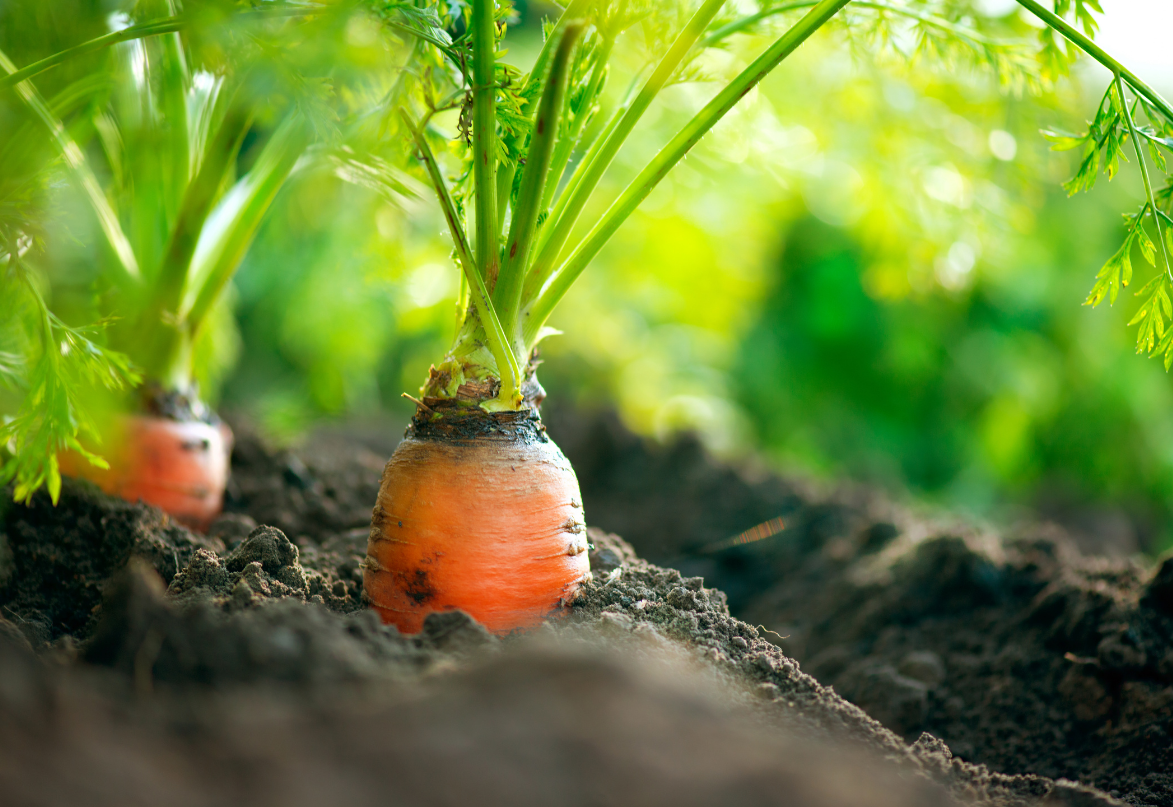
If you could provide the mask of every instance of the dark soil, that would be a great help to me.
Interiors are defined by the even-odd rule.
[[[554,412],[547,426],[579,472],[589,522],[627,537],[643,557],[699,575],[728,594],[733,614],[776,633],[766,634],[814,676],[910,742],[926,732],[944,740],[956,756],[1008,773],[1036,773],[1094,784],[1135,805],[1173,805],[1173,558],[1155,567],[1141,559],[1082,555],[1067,533],[1053,524],[1021,527],[1004,534],[948,519],[909,512],[864,489],[819,491],[806,484],[712,461],[691,436],[660,447],[633,436],[611,415],[562,419]],[[786,529],[766,541],[730,546],[729,537],[781,515]]]
[[[8,506],[0,534],[0,790],[12,804],[496,804],[1091,805],[1116,803],[1103,792],[1034,775],[1041,772],[1110,785],[1133,804],[1173,804],[1158,788],[1167,766],[1169,707],[1159,642],[1168,640],[1173,581],[1150,585],[1139,566],[1080,558],[1056,535],[1008,541],[933,528],[865,496],[822,496],[765,474],[755,476],[712,462],[691,442],[659,449],[632,437],[608,419],[557,419],[549,430],[579,468],[588,517],[596,526],[622,526],[637,548],[592,529],[594,578],[569,614],[531,635],[496,639],[459,612],[431,616],[419,637],[403,637],[361,607],[360,562],[381,467],[399,435],[326,435],[297,451],[273,452],[239,425],[229,512],[198,538],[149,508],[111,501],[87,485],[66,483],[60,505]],[[787,523],[781,536],[722,550],[728,536],[781,514]],[[806,663],[896,729],[894,734],[802,670],[794,658]],[[725,586],[736,610],[791,638],[783,640],[729,614]],[[991,768],[962,761],[940,740],[917,732],[925,727]],[[666,569],[640,560],[636,554],[676,564]],[[1083,752],[1058,745],[1084,737]]]

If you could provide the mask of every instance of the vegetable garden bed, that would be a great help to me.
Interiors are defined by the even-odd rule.
[[[67,482],[57,509],[42,494],[4,513],[0,598],[0,789],[20,804],[406,803],[911,805],[916,804],[1112,804],[1111,795],[1044,776],[1093,784],[1133,805],[1173,805],[1168,769],[1173,694],[1166,578],[1129,561],[1081,557],[1059,531],[1040,528],[1006,538],[914,516],[865,491],[819,494],[804,485],[715,463],[688,439],[664,448],[649,446],[608,419],[554,414],[547,422],[579,471],[589,524],[622,531],[635,547],[592,527],[592,581],[566,617],[529,634],[497,639],[459,613],[431,616],[419,637],[403,637],[362,607],[360,562],[385,445],[354,432],[321,433],[303,451],[273,452],[240,427],[226,513],[204,538],[170,522],[156,510],[115,500],[82,483]],[[753,544],[721,540],[780,515],[786,529]]]

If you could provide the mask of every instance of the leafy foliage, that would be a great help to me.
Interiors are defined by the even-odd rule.
[[[1048,74],[1052,76],[1063,75],[1081,51],[1075,44],[1068,41],[1052,27],[1044,26],[1039,33],[1039,38],[1042,45],[1041,61]],[[1070,18],[1089,38],[1093,38],[1098,31],[1099,23],[1095,15],[1103,15],[1100,0],[1054,0],[1054,13],[1062,18]]]
[[[18,273],[34,311],[24,317],[5,311],[2,327],[28,331],[3,376],[19,386],[21,403],[4,430],[5,477],[16,479],[17,496],[24,499],[42,484],[59,487],[55,452],[75,449],[97,464],[103,461],[81,445],[101,442],[92,413],[100,389],[117,390],[146,378],[194,395],[193,372],[217,373],[210,356],[231,356],[230,338],[206,333],[209,327],[232,327],[220,299],[272,200],[313,136],[326,143],[339,138],[339,116],[350,111],[333,90],[352,65],[333,61],[333,44],[351,16],[324,8],[312,16],[276,5],[254,10],[249,3],[225,3],[191,9],[184,32],[130,39],[104,51],[89,73],[47,101],[40,95],[41,76],[21,82],[0,99],[0,109],[19,120],[0,137],[0,166],[14,168],[0,184],[0,237],[56,281],[50,310],[22,268]],[[131,14],[114,14],[101,21],[115,31],[173,14],[176,5],[167,1],[138,3]],[[80,189],[91,214],[78,216],[76,206],[50,220],[46,207]],[[99,235],[99,245],[71,266],[70,243],[87,234]],[[0,54],[5,69],[11,74],[17,67]]]
[[[1070,195],[1093,189],[1101,169],[1110,181],[1118,173],[1121,161],[1128,161],[1129,145],[1138,164],[1148,196],[1136,214],[1124,214],[1126,233],[1123,243],[1096,274],[1096,281],[1084,304],[1095,307],[1107,299],[1113,305],[1120,289],[1129,285],[1133,275],[1132,254],[1138,249],[1145,261],[1159,272],[1135,294],[1144,299],[1129,325],[1138,325],[1137,352],[1163,356],[1166,370],[1173,366],[1173,330],[1167,327],[1172,317],[1169,294],[1173,289],[1173,220],[1170,216],[1173,199],[1168,189],[1173,185],[1173,178],[1166,176],[1165,188],[1154,194],[1145,156],[1146,151],[1160,172],[1166,174],[1169,164],[1164,151],[1173,151],[1173,121],[1139,93],[1130,104],[1126,99],[1123,81],[1117,78],[1106,91],[1086,131],[1075,135],[1048,131],[1044,133],[1056,150],[1083,148],[1077,173],[1063,185]],[[1144,110],[1150,125],[1138,126],[1136,120],[1137,110]],[[1146,230],[1152,228],[1155,238]]]
[[[17,252],[9,251],[4,257],[4,272],[0,277],[0,291],[9,313],[0,324],[0,344],[16,349],[0,351],[0,384],[21,389],[23,398],[20,410],[0,422],[0,443],[5,455],[0,462],[0,484],[14,483],[14,498],[25,502],[44,484],[55,504],[62,483],[57,458],[61,451],[75,451],[97,467],[107,467],[107,462],[83,445],[100,440],[92,392],[94,388],[116,391],[138,383],[142,379],[126,355],[104,348],[94,340],[110,323],[104,320],[86,327],[70,327],[48,310],[33,278]]]

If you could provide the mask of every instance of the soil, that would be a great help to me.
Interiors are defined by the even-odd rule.
[[[194,535],[149,507],[111,500],[84,483],[66,482],[60,504],[7,505],[0,524],[0,789],[12,804],[378,804],[516,804],[1073,805],[1117,804],[1092,781],[1134,804],[1173,804],[1163,778],[1168,775],[1173,564],[1156,574],[1133,562],[1082,557],[1054,530],[1003,538],[910,515],[864,491],[822,492],[766,474],[714,462],[689,438],[662,448],[632,437],[611,417],[577,417],[549,414],[549,432],[578,467],[589,523],[622,532],[632,543],[591,528],[593,579],[574,606],[536,632],[497,639],[459,611],[430,616],[420,636],[402,636],[362,607],[360,563],[381,467],[399,435],[324,433],[299,450],[273,451],[238,422],[229,508],[205,536]],[[787,528],[764,541],[731,545],[729,537],[781,515]]]
[[[1054,524],[1025,525],[1004,531],[899,507],[874,491],[848,486],[827,490],[753,469],[714,462],[688,434],[663,447],[634,437],[613,415],[562,416],[555,412],[547,418],[549,430],[579,471],[588,522],[624,535],[644,558],[697,575],[728,594],[732,614],[772,632],[765,633],[808,672],[910,742],[925,732],[942,739],[956,756],[1008,774],[1036,773],[1095,785],[1134,805],[1173,805],[1173,557],[1155,564],[1142,558],[1082,554],[1070,535]],[[767,539],[744,544],[732,537],[779,516],[786,527]]]

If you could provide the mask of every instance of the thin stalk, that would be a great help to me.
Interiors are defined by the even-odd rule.
[[[971,29],[957,25],[939,16],[918,12],[912,9],[869,0],[853,0],[852,4],[853,8],[864,8],[889,13],[907,18],[958,36],[977,44],[990,45],[996,41]],[[716,30],[702,41],[702,46],[709,47],[732,35],[741,31],[764,19],[791,11],[806,8],[812,8],[817,5],[817,0],[802,0],[772,7],[732,22]]]
[[[471,30],[473,51],[473,129],[476,243],[476,263],[489,291],[495,287],[499,271],[498,238],[499,231],[496,204],[497,139],[495,117],[495,54],[496,34],[494,14],[496,0],[472,0]]]
[[[583,29],[582,25],[572,23],[566,26],[551,64],[546,84],[533,121],[531,139],[519,188],[518,198],[506,243],[506,253],[497,285],[493,291],[493,300],[502,317],[502,324],[506,334],[516,341],[522,336],[517,331],[517,319],[526,267],[546,184],[569,75],[574,48]],[[524,344],[514,346],[524,353]]]
[[[162,36],[163,109],[169,136],[171,169],[170,184],[169,213],[174,215],[178,209],[191,175],[192,159],[187,105],[190,76],[179,32]]]
[[[157,318],[177,313],[184,295],[198,240],[227,173],[233,162],[244,134],[250,123],[251,117],[242,105],[232,104],[204,155],[198,174],[186,189],[157,278],[152,304],[148,309],[148,318]]]
[[[1173,107],[1155,90],[1126,68],[1094,42],[1065,20],[1041,5],[1035,0],[1017,0],[1017,2],[1053,29],[1057,30],[1066,38],[1118,77],[1127,82],[1134,91],[1143,96],[1152,104],[1159,109],[1168,120],[1173,122]]]
[[[407,25],[389,20],[383,20],[382,24],[393,30],[410,35],[420,41],[425,41],[438,49],[457,65],[461,65],[460,54],[446,43],[428,32],[417,29]]]
[[[180,15],[136,25],[92,39],[61,51],[24,67],[0,78],[0,89],[22,82],[66,61],[128,41],[180,31],[194,23],[193,17]],[[328,7],[315,5],[298,7],[273,7],[239,12],[239,17],[267,16],[288,17],[308,16],[325,12]]]
[[[537,59],[528,77],[522,95],[527,94],[531,86],[545,75],[547,65],[553,51],[553,47],[560,39],[560,34],[570,20],[580,18],[595,0],[573,0],[561,14],[554,28],[544,42]],[[499,166],[497,181],[497,196],[498,228],[503,229],[512,192],[513,183],[516,173],[517,165],[506,165]],[[533,114],[536,99],[531,99],[522,107],[522,114],[528,118]],[[521,145],[515,140],[510,140],[510,146]]]
[[[524,330],[526,343],[530,344],[551,312],[580,274],[630,215],[668,173],[706,133],[734,107],[738,101],[805,41],[844,7],[851,0],[823,0],[808,13],[712,99],[657,155],[620,196],[526,312]]]
[[[505,221],[512,192],[513,182],[516,175],[517,166],[506,163],[500,166],[497,175],[497,199],[498,229],[503,230],[505,226]]]
[[[702,41],[702,46],[709,47],[732,35],[740,32],[765,19],[794,10],[813,7],[819,0],[800,0],[800,2],[793,2],[769,7],[758,12],[733,21],[717,29]]]
[[[471,250],[460,222],[452,196],[434,155],[424,135],[401,109],[402,114],[426,168],[452,236],[462,274],[469,287],[481,323],[485,330],[489,348],[497,363],[502,385],[502,397],[508,394],[510,402],[517,395],[520,387],[521,372],[502,327],[483,279],[475,264]]]
[[[665,86],[723,4],[725,0],[706,0],[689,21],[659,63],[653,73],[590,163],[585,166],[583,174],[556,220],[547,220],[545,228],[548,232],[534,262],[527,288],[536,294],[552,272],[563,247],[588,200],[625,140],[661,89]]]
[[[592,138],[592,144],[581,158],[554,204],[547,218],[548,223],[556,221],[562,216],[568,198],[573,196],[585,173],[625,114],[636,94],[639,82],[637,77],[631,84],[622,102],[612,113],[608,120],[596,137]],[[523,300],[532,300],[540,288],[532,272],[527,277],[523,292]],[[540,231],[535,250],[539,254],[543,251],[553,225],[549,224]]]
[[[565,172],[571,156],[587,119],[590,115],[590,110],[585,108],[578,112],[570,123],[566,137],[558,142],[552,161],[550,175],[551,181],[547,182],[541,205],[541,211],[549,210],[555,193]],[[585,92],[584,98],[591,99],[596,97],[607,70],[607,64],[615,42],[614,36],[605,34],[592,73]]]
[[[197,333],[204,319],[238,268],[268,209],[304,152],[311,138],[311,127],[299,113],[291,113],[278,127],[264,147],[250,171],[222,196],[206,219],[191,259],[191,289],[179,314],[193,335]]]
[[[49,131],[71,174],[88,198],[108,243],[117,258],[117,264],[123,275],[122,280],[136,286],[141,280],[137,259],[116,215],[88,164],[83,153],[68,133],[62,121],[53,115],[41,94],[30,81],[25,80],[16,85],[16,92]],[[0,68],[8,72],[10,79],[15,73],[15,64],[0,50]]]
[[[1124,86],[1120,74],[1115,74],[1114,79],[1120,99],[1121,108],[1131,136],[1138,161],[1149,206],[1152,210],[1158,236],[1157,240],[1160,246],[1165,262],[1165,273],[1173,282],[1173,267],[1170,263],[1170,257],[1166,246],[1154,193],[1140,141],[1124,93]],[[1138,216],[1138,226],[1140,220]]]
[[[559,35],[570,21],[584,17],[587,10],[596,0],[573,0],[565,8],[554,28],[546,39],[527,80],[525,90],[530,89],[534,82],[540,81],[546,72],[546,66],[553,53],[554,44],[559,41]],[[522,110],[528,115],[532,110],[528,109]]]

